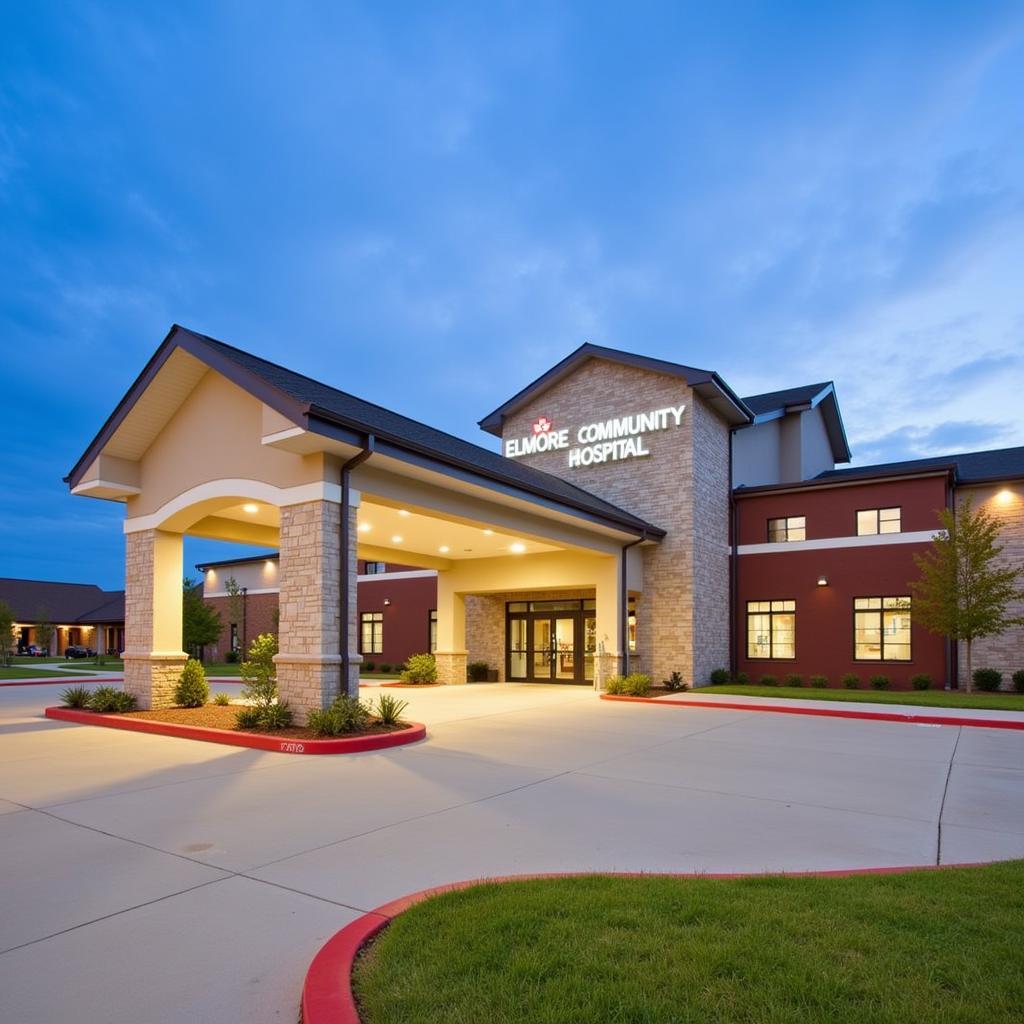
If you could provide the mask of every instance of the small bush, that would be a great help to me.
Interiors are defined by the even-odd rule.
[[[1024,670],[1018,670],[1012,674],[1012,680],[1015,691],[1019,693],[1024,693]]]
[[[339,727],[336,719],[329,709],[311,709],[307,715],[307,726],[317,738],[332,737],[338,735]]]
[[[644,697],[648,695],[651,685],[651,676],[641,673],[633,673],[626,677],[626,693],[631,696]]]
[[[391,694],[383,694],[378,697],[376,705],[373,710],[382,725],[393,726],[401,724],[401,716],[408,705],[408,701],[400,700]]]
[[[663,687],[671,692],[678,692],[688,690],[688,684],[684,682],[681,672],[673,671],[667,680],[663,681]],[[714,677],[714,673],[712,673],[712,678]]]
[[[869,680],[869,685],[876,690],[889,690],[891,685],[889,677],[880,674],[871,676]]]
[[[273,659],[278,652],[277,638],[272,634],[260,634],[251,644],[247,660],[241,664],[241,678],[243,682],[242,697],[261,712],[274,705],[278,696],[276,676],[276,666]]]
[[[112,687],[103,686],[98,688],[92,692],[89,702],[89,706],[93,711],[111,713],[122,713],[134,710],[136,703],[135,696]]]
[[[749,685],[750,681],[750,678],[748,673],[741,671],[736,674],[734,682],[738,685]]]
[[[469,663],[467,667],[467,677],[470,682],[486,682],[489,670],[489,664],[485,661],[475,661]]]
[[[759,681],[759,685],[765,687],[773,687],[778,686],[778,680],[776,676],[770,674],[766,674],[761,677]]]
[[[292,725],[293,714],[287,702],[271,705],[261,710],[259,723],[262,728],[269,730],[274,730],[286,728]]]
[[[817,674],[809,676],[809,683],[812,688],[823,689],[829,687],[829,678],[824,675]]]
[[[401,681],[418,684],[428,684],[437,682],[437,670],[435,658],[430,654],[415,654],[409,657],[406,667],[401,674]]]
[[[381,663],[379,666],[379,672],[384,673],[391,673],[393,666],[389,663]]]
[[[309,711],[307,718],[307,724],[317,737],[330,737],[362,731],[369,724],[371,709],[356,697],[340,696],[326,709]]]
[[[218,692],[212,696],[212,704],[219,706],[228,706],[230,703],[230,697],[228,693],[224,692]]]
[[[626,677],[619,675],[615,675],[608,678],[605,683],[605,692],[612,695],[621,695],[626,694],[627,688]]]
[[[710,674],[709,680],[712,685],[721,685],[729,683],[729,671],[723,668],[715,668]]]
[[[785,686],[790,687],[796,687],[798,688],[803,687],[803,677],[799,674],[794,673],[792,674],[788,674],[785,678]]]
[[[226,653],[225,658],[225,663],[230,664],[234,664],[238,662],[238,654],[235,650],[231,650]]]
[[[198,660],[190,658],[186,662],[175,690],[174,700],[176,705],[188,708],[196,708],[205,705],[209,697],[209,688],[202,665]]]
[[[851,673],[841,676],[841,682],[844,687],[848,689],[858,689],[860,686],[860,678],[857,674]]]
[[[258,728],[261,721],[261,709],[253,707],[244,707],[239,709],[236,715],[236,725],[238,729],[247,730]]]
[[[920,673],[911,677],[910,681],[913,689],[919,691],[929,690],[932,686],[932,679],[929,674]]]
[[[1002,682],[1002,673],[995,669],[989,668],[981,668],[974,671],[973,678],[975,684],[980,691],[993,692],[999,690]]]
[[[366,661],[368,662],[363,662],[362,669],[367,673],[373,673],[376,668],[376,664],[371,661]]]
[[[65,689],[61,692],[60,699],[63,706],[70,708],[88,708],[90,705],[91,694],[88,688],[84,686],[76,686]]]

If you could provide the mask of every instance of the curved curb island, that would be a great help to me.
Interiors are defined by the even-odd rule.
[[[365,913],[333,935],[318,952],[311,963],[304,982],[301,1001],[302,1024],[363,1024],[352,989],[351,976],[356,959],[362,948],[397,916],[414,905],[435,896],[476,886],[526,881],[587,877],[658,878],[729,880],[754,877],[821,878],[841,878],[862,875],[878,875],[936,871],[987,866],[991,861],[959,864],[895,866],[856,869],[791,872],[702,873],[642,872],[570,872],[536,873],[465,880],[425,889],[391,901]]]
[[[644,704],[655,706],[690,707],[839,718],[927,725],[941,725],[1018,730],[1024,730],[1024,716],[1018,721],[999,719],[962,717],[951,715],[919,714],[902,712],[859,711],[828,707],[815,708],[801,706],[757,704],[715,700],[688,699],[684,700],[668,699],[661,697],[639,697],[623,695],[601,694],[601,700]],[[769,701],[776,698],[763,698]]]
[[[97,713],[62,707],[47,707],[44,713],[47,718],[74,723],[237,746],[279,753],[300,754],[347,754],[384,749],[416,742],[426,737],[426,725],[419,723],[408,723],[406,728],[396,732],[324,739],[301,739],[274,737],[270,734],[243,733],[230,730],[165,723],[146,719],[133,719],[118,715]]]

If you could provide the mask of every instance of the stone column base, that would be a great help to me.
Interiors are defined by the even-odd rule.
[[[594,659],[594,689],[600,691],[604,690],[607,679],[621,672],[621,656],[613,653],[596,653]]]
[[[279,702],[288,703],[293,712],[296,724],[305,724],[308,710],[327,708],[339,694],[342,659],[338,654],[320,654],[312,655],[280,653],[273,658],[277,669],[277,678]],[[349,677],[346,691],[349,696],[358,696],[359,674],[362,658],[358,654],[350,657]]]
[[[467,684],[467,674],[468,652],[463,651],[457,652],[435,652],[435,659],[438,675],[438,682],[446,685]]]
[[[123,655],[124,667],[123,689],[135,697],[138,709],[143,710],[159,709],[174,706],[174,694],[188,656],[183,652],[131,652],[126,650]]]

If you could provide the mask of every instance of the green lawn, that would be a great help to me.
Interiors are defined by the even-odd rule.
[[[31,679],[31,680],[49,678],[57,679],[64,678],[73,679],[95,674],[95,672],[62,672],[58,669],[44,667],[31,668],[19,666],[9,667],[0,667],[0,680]]]
[[[436,897],[397,917],[359,961],[355,973],[356,991],[366,1024],[520,1024],[707,1024],[1020,1024],[1024,1002],[1024,860],[984,868],[833,879],[767,877],[732,881],[595,877],[488,885]]]
[[[881,691],[870,689],[817,689],[806,687],[766,687],[754,685],[727,684],[700,687],[692,691],[695,695],[708,694],[736,694],[761,697],[781,697],[831,701],[887,703],[942,708],[967,708],[1024,711],[1024,694],[1010,693],[966,693],[958,691],[931,690],[927,691]]]
[[[207,676],[224,676],[239,677],[241,665],[237,663],[204,663],[204,669]]]

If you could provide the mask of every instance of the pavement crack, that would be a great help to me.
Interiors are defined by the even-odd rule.
[[[942,820],[956,753],[962,732],[962,726],[957,728],[957,734],[950,757],[939,810],[937,825],[936,857],[935,862],[937,866],[941,864],[942,850]]]

